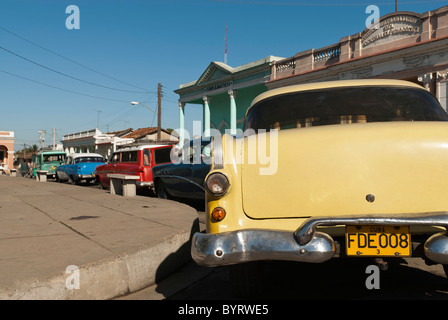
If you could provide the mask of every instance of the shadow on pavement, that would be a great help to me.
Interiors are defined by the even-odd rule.
[[[177,270],[188,263],[192,262],[191,254],[190,250],[191,246],[191,241],[194,234],[200,230],[199,224],[199,220],[197,217],[194,221],[191,227],[189,241],[180,247],[177,251],[170,254],[159,266],[156,271],[156,277],[155,282],[156,286],[156,292],[161,293],[164,297],[168,297],[173,294],[172,291],[172,287],[169,282],[161,281],[172,274]]]

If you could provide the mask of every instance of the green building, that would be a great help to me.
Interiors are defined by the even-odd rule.
[[[268,57],[234,68],[227,65],[221,62],[211,62],[198,80],[188,83],[180,85],[175,92],[180,96],[179,101],[179,140],[181,144],[184,140],[184,136],[183,131],[185,127],[184,120],[185,112],[188,112],[188,104],[198,104],[203,106],[203,116],[202,123],[203,135],[208,136],[211,128],[217,129],[222,133],[229,129],[232,134],[236,133],[237,128],[242,129],[246,111],[255,97],[261,93],[267,91],[266,82],[270,80],[271,70],[271,65],[277,61],[284,58],[269,56]]]

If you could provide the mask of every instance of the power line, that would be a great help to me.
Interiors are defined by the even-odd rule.
[[[228,0],[211,0],[209,1],[218,2],[232,3],[245,4],[268,5],[292,6],[358,6],[379,5],[395,5],[395,2],[385,3],[280,3],[270,2],[250,1]],[[429,3],[446,2],[446,0],[431,0],[427,1],[414,1],[400,2],[400,4],[420,4]]]
[[[120,102],[129,102],[129,100],[121,100],[113,99],[102,97],[92,95],[78,92],[58,87],[48,84],[44,83],[31,79],[21,76],[11,73],[7,71],[3,70],[0,69],[0,72],[19,78],[32,82],[45,86],[60,90],[71,93],[75,94],[89,97],[99,99],[111,101]]]
[[[72,79],[92,85],[112,90],[120,91],[124,92],[141,93],[147,93],[147,91],[141,92],[143,91],[137,91],[125,90],[107,86],[102,85],[94,83],[89,81],[83,80],[78,78],[59,71],[43,65],[25,57],[12,51],[0,46],[0,50],[1,49],[13,55],[40,67],[56,73]]]
[[[103,76],[114,80],[132,87],[148,92],[150,92],[145,89],[126,82],[105,74],[101,72],[95,70],[91,68],[73,60],[56,52],[42,46],[19,35],[5,28],[0,26],[0,29],[6,32],[27,42],[41,49],[51,53],[70,62],[82,67],[88,70]]]

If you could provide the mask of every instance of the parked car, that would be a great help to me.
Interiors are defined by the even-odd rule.
[[[55,178],[54,170],[60,165],[64,164],[66,156],[66,152],[60,151],[42,151],[32,156],[31,171],[31,177],[36,177],[36,170],[47,170],[47,178]]]
[[[96,167],[95,172],[95,177],[101,188],[110,188],[110,179],[107,174],[113,174],[113,173],[139,176],[139,178],[136,182],[137,188],[153,188],[152,169],[153,167],[161,164],[170,163],[170,154],[172,146],[170,145],[141,145],[143,146],[129,147],[118,150],[112,154],[107,164]]]
[[[178,161],[171,163],[157,166],[152,169],[153,173],[153,177],[155,194],[160,198],[177,198],[188,199],[205,200],[204,180],[210,169],[210,151],[211,137],[203,137],[201,138],[192,140],[185,144],[178,154]]]
[[[192,243],[192,257],[199,265],[212,266],[230,265],[231,282],[236,285],[237,292],[248,295],[259,290],[263,282],[261,265],[267,260],[284,260],[315,263],[320,263],[336,257],[368,257],[383,260],[406,257],[420,257],[433,264],[442,264],[448,276],[448,198],[446,194],[448,175],[448,116],[435,98],[420,86],[405,80],[367,80],[338,81],[299,85],[270,90],[256,97],[246,113],[243,138],[236,139],[227,135],[213,141],[211,170],[205,179],[207,217],[205,233],[195,233]],[[250,149],[264,145],[269,157],[254,156]]]
[[[73,184],[79,184],[83,180],[87,182],[95,181],[95,168],[99,165],[105,164],[104,158],[101,154],[93,153],[75,153],[73,154],[69,154],[66,159],[65,164],[60,166],[55,169],[55,177],[57,181],[62,182],[70,180]]]

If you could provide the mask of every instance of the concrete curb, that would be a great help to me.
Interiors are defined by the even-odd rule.
[[[92,263],[78,267],[79,273],[79,289],[67,289],[66,282],[72,286],[76,283],[72,279],[75,272],[62,273],[48,278],[41,279],[21,280],[6,288],[0,288],[0,299],[5,300],[107,300],[139,290],[154,284],[174,271],[191,259],[190,250],[190,241],[193,233],[199,231],[199,224],[197,219],[191,229],[185,230],[150,245],[144,245],[140,248]]]

